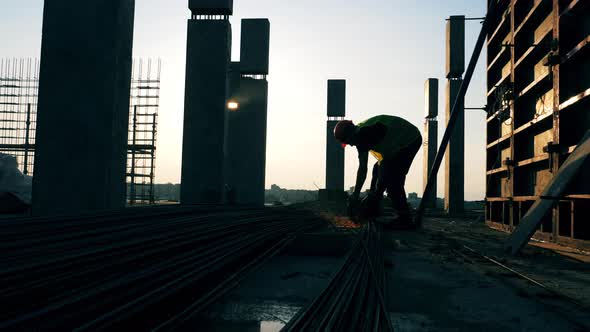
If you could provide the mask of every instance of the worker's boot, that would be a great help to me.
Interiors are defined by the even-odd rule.
[[[390,222],[384,224],[384,229],[395,230],[411,229],[414,228],[413,218],[407,201],[402,202],[398,199],[396,199],[390,196],[392,202],[393,210],[393,217]]]

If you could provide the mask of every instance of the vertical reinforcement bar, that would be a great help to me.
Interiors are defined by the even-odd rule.
[[[24,155],[23,175],[28,175],[28,166],[29,162],[28,160],[30,145],[29,140],[30,142],[30,135],[31,113],[31,103],[27,103],[27,108],[26,127],[25,134]]]

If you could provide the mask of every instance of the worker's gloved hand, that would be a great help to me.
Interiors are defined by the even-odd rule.
[[[383,196],[375,192],[371,192],[362,200],[360,207],[360,217],[363,219],[370,219],[375,218],[379,216],[381,212],[381,204]]]
[[[347,204],[347,215],[350,217],[357,217],[360,204],[358,194],[352,194],[349,198]]]

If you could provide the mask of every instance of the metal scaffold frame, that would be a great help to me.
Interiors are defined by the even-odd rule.
[[[128,154],[127,163],[128,203],[132,205],[143,204],[154,204],[156,199],[154,187],[157,129],[160,92],[161,60],[147,60],[139,59],[134,61],[132,73],[129,120]]]
[[[154,187],[157,131],[161,78],[161,60],[147,60],[139,59],[134,61],[131,80],[128,149],[126,180],[128,184],[127,199],[130,205],[145,204],[154,204],[156,199]],[[26,175],[33,176],[35,156],[35,141],[39,80],[39,59],[0,59],[0,153],[16,156],[19,170]]]
[[[39,80],[39,60],[30,58],[26,59],[0,59],[0,153],[16,156],[19,170],[26,175],[33,175],[35,135]]]

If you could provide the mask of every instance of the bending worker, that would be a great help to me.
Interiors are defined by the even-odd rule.
[[[354,192],[350,198],[349,205],[358,205],[360,192],[365,182],[368,169],[368,157],[369,151],[377,160],[373,170],[370,193],[366,200],[370,201],[367,206],[377,210],[386,190],[394,208],[397,213],[396,223],[409,223],[412,219],[404,188],[406,176],[415,156],[422,144],[422,138],[418,129],[408,121],[399,117],[386,115],[378,115],[356,125],[352,121],[344,120],[339,122],[335,127],[334,136],[344,147],[347,145],[356,146],[358,153],[359,164]],[[377,214],[378,210],[371,212]]]

